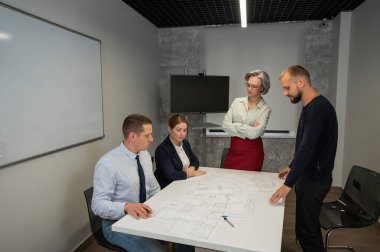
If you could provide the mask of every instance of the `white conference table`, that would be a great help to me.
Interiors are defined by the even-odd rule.
[[[281,247],[284,211],[284,207],[281,203],[274,206],[268,203],[269,198],[272,194],[283,182],[275,173],[243,171],[217,168],[200,167],[200,170],[207,171],[206,175],[174,182],[146,201],[153,210],[153,218],[137,220],[127,215],[112,225],[112,230],[114,231],[178,243],[222,251],[268,251],[272,252],[281,251]],[[233,227],[223,219],[222,215],[228,215],[228,219],[235,226]]]

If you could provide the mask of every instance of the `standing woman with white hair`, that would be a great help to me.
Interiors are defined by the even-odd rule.
[[[265,132],[271,111],[271,109],[261,96],[269,92],[270,86],[270,80],[268,74],[262,70],[253,70],[245,75],[245,84],[247,92],[247,96],[238,98],[234,100],[225,116],[223,123],[223,129],[231,135],[230,149],[226,157],[223,168],[257,171],[261,171],[264,159],[264,154],[263,145],[261,137]]]

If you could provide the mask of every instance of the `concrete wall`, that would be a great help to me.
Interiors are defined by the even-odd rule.
[[[46,156],[0,170],[0,251],[71,251],[91,234],[83,191],[92,185],[94,165],[100,156],[121,142],[122,138],[121,126],[125,116],[131,113],[142,113],[152,118],[156,127],[159,113],[158,76],[159,55],[158,44],[158,29],[131,9],[121,1],[97,0],[6,0],[2,2],[101,40],[103,90],[105,139]]]
[[[332,21],[313,21],[305,23],[305,53],[304,66],[309,70],[311,81],[318,91],[328,99],[329,99],[332,104],[335,104],[335,95],[333,92],[335,89],[334,85],[331,81],[332,55],[332,49],[333,45],[332,36],[333,25]]]
[[[277,172],[281,169],[289,165],[292,159],[294,153],[295,143],[294,138],[263,138],[264,154],[264,161],[262,170],[268,172]],[[207,165],[210,167],[220,167],[222,155],[224,148],[229,148],[230,144],[230,137],[209,137],[206,144],[207,148]]]
[[[160,76],[159,83],[161,107],[160,112],[160,117],[161,141],[167,136],[167,128],[170,111],[170,92],[169,87],[170,79],[170,75],[177,74],[197,74],[201,71],[199,62],[200,54],[199,45],[200,47],[199,38],[199,28],[190,27],[188,28],[179,28],[159,29],[159,56]],[[201,121],[203,117],[194,115],[193,116],[192,120]]]
[[[379,30],[380,22],[378,15],[380,12],[380,2],[375,0],[367,0],[352,12],[350,43],[349,65],[346,116],[346,126],[344,148],[343,181],[346,181],[349,172],[352,165],[359,165],[380,172],[379,157],[380,136],[379,132],[380,126],[380,105],[379,101],[380,87],[379,75],[380,63],[380,55],[379,46],[380,34]]]

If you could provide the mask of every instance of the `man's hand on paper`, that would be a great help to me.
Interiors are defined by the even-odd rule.
[[[269,200],[270,204],[274,205],[275,204],[282,201],[282,204],[285,204],[285,200],[287,195],[291,189],[292,188],[285,185],[282,185],[281,187],[277,189],[275,193],[273,194]],[[278,175],[279,178],[281,179],[285,179],[291,170],[291,168],[290,167],[286,167],[280,171]]]
[[[141,219],[139,218],[145,219],[150,218],[152,215],[152,210],[148,205],[141,203],[126,203],[124,207],[124,211],[136,219]]]
[[[290,167],[286,167],[280,171],[278,175],[279,178],[284,179],[285,179],[291,170],[291,169]]]
[[[269,203],[273,205],[282,200],[282,204],[285,204],[286,197],[289,192],[290,192],[291,189],[292,188],[285,185],[282,185],[281,187],[277,189],[275,193],[273,194],[269,200]]]

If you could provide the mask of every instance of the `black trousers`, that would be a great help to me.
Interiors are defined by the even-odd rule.
[[[297,180],[295,185],[296,199],[296,236],[304,252],[324,252],[324,246],[319,219],[319,217],[323,200],[331,188],[332,180],[331,178],[321,181],[317,181],[302,177]]]

